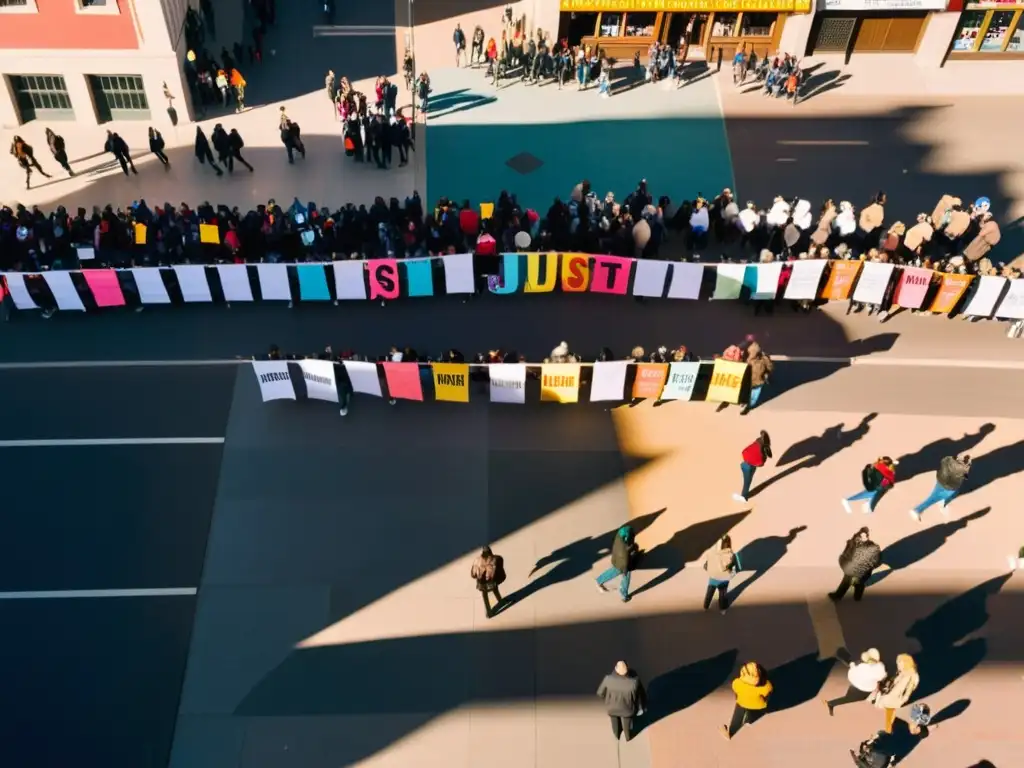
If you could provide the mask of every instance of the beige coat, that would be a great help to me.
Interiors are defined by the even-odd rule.
[[[986,256],[992,248],[999,243],[1001,236],[998,225],[995,221],[990,219],[982,225],[978,234],[968,245],[964,251],[964,257],[971,262],[975,262]]]
[[[971,220],[970,216],[966,211],[952,211],[949,223],[944,231],[951,239],[962,236],[967,230],[970,225]]]
[[[876,202],[862,209],[859,218],[859,226],[861,230],[869,233],[882,226],[884,219],[884,209],[882,205]]]
[[[826,245],[832,230],[833,224],[837,216],[837,212],[834,208],[830,208],[823,212],[818,222],[816,230],[811,237],[811,242],[819,246]]]
[[[960,204],[960,199],[950,195],[943,195],[938,202],[931,215],[932,224],[935,229],[939,229],[941,225],[946,212],[955,204]]]
[[[915,253],[919,247],[930,241],[934,233],[932,225],[927,220],[916,224],[907,231],[904,240],[905,247]]]
[[[911,670],[905,670],[898,673],[891,688],[888,693],[873,696],[874,705],[879,708],[890,709],[898,709],[908,703],[920,682],[918,672]]]

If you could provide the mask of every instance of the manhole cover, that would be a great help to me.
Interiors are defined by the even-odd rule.
[[[518,154],[506,161],[506,165],[513,170],[523,175],[527,175],[536,171],[544,165],[543,161],[530,153],[524,152]]]

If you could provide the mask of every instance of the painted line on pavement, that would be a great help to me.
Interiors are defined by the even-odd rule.
[[[251,362],[250,358],[242,359],[230,359],[186,360],[121,360],[99,361],[49,361],[0,363],[0,370],[36,370],[70,368],[135,367],[182,367],[236,365]]]
[[[70,590],[7,592],[0,592],[0,600],[74,599],[142,597],[195,596],[198,588],[143,588],[139,589]]]
[[[778,140],[777,144],[785,146],[869,146],[870,142],[863,140]]]
[[[49,439],[27,440],[6,440],[0,441],[0,449],[7,448],[81,447],[127,446],[168,445],[215,445],[224,444],[226,438],[198,437],[190,438],[121,438],[99,439]]]
[[[794,158],[786,157],[785,158],[779,157],[781,158],[776,158],[776,162],[781,163],[796,163],[798,159]]]

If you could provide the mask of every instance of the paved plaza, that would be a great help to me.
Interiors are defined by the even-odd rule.
[[[813,313],[754,318],[739,302],[676,302],[590,295],[551,295],[327,305],[148,308],[144,313],[58,314],[49,322],[22,312],[0,328],[0,459],[5,469],[0,596],[5,702],[0,719],[0,765],[126,768],[464,768],[485,761],[496,768],[822,768],[849,764],[848,750],[882,727],[881,713],[868,705],[843,707],[830,719],[817,697],[840,695],[846,680],[837,650],[915,654],[923,677],[917,697],[942,716],[925,739],[901,738],[906,766],[1017,768],[1024,742],[1011,717],[1024,690],[1024,572],[1010,574],[1005,558],[1024,544],[1018,505],[1024,489],[1024,347],[999,324],[900,314],[884,324],[835,304]],[[80,175],[25,192],[14,162],[0,163],[3,200],[43,206],[213,201],[242,206],[295,197],[331,206],[409,194],[486,201],[505,188],[542,212],[583,178],[623,199],[641,177],[675,199],[732,187],[740,198],[766,202],[778,194],[863,201],[882,188],[904,222],[946,193],[990,197],[1003,227],[1002,260],[1024,251],[1024,161],[1015,153],[1021,101],[940,92],[934,85],[866,87],[873,70],[822,61],[810,99],[794,108],[733,87],[727,74],[704,73],[679,90],[625,84],[613,97],[514,83],[496,90],[479,70],[445,67],[453,17],[425,9],[416,44],[429,48],[434,104],[409,168],[380,171],[348,162],[321,83],[328,65],[370,92],[376,71],[393,71],[403,36],[314,38],[306,4],[281,3],[263,71],[246,73],[253,110],[208,120],[239,128],[256,173],[216,179],[192,158],[193,125],[167,132],[171,171],[144,160],[128,180],[99,155],[104,132],[61,127]],[[311,354],[327,344],[376,356],[394,344],[434,355],[454,345],[468,355],[500,345],[538,361],[563,338],[579,353],[684,344],[707,359],[750,332],[780,361],[763,404],[746,417],[699,402],[611,409],[593,405],[399,403],[357,396],[347,419],[324,403],[263,403],[245,358],[274,345]],[[637,739],[616,746],[595,690],[620,657],[642,676],[652,699]],[[776,688],[771,714],[727,744],[716,731],[731,711],[730,680],[748,659],[768,667]],[[888,564],[860,603],[830,604],[843,542],[868,524]],[[614,530],[630,520],[645,552],[628,605],[593,589]],[[704,552],[729,531],[746,567],[733,584],[735,604],[726,615],[702,611]],[[976,458],[969,484],[944,517],[935,506],[918,525],[907,512],[928,493],[940,458],[965,451]],[[514,607],[487,621],[468,569],[481,544],[504,555]],[[838,499],[859,489],[861,467],[881,454],[900,459],[897,485],[872,516],[845,514]],[[740,452],[763,428],[771,433],[776,458],[758,473],[750,504],[737,504]],[[310,157],[289,166],[275,128],[280,104],[302,125]],[[340,24],[390,25],[401,19],[394,8],[343,6]],[[218,24],[227,44],[249,23],[238,3]],[[21,128],[47,168],[42,124]],[[145,125],[118,125],[132,149],[144,147]],[[473,2],[464,29],[501,11]]]

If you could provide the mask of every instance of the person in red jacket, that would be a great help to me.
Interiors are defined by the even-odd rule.
[[[743,481],[743,485],[741,493],[733,495],[734,500],[744,503],[748,500],[752,480],[757,468],[764,466],[767,460],[772,457],[769,433],[762,430],[757,439],[742,451],[742,461],[740,465]]]
[[[865,467],[862,472],[862,481],[865,489],[841,500],[844,509],[848,514],[852,513],[850,502],[864,500],[862,510],[865,515],[873,512],[882,495],[894,486],[896,481],[895,470],[898,462],[887,456],[882,456],[874,463]]]

